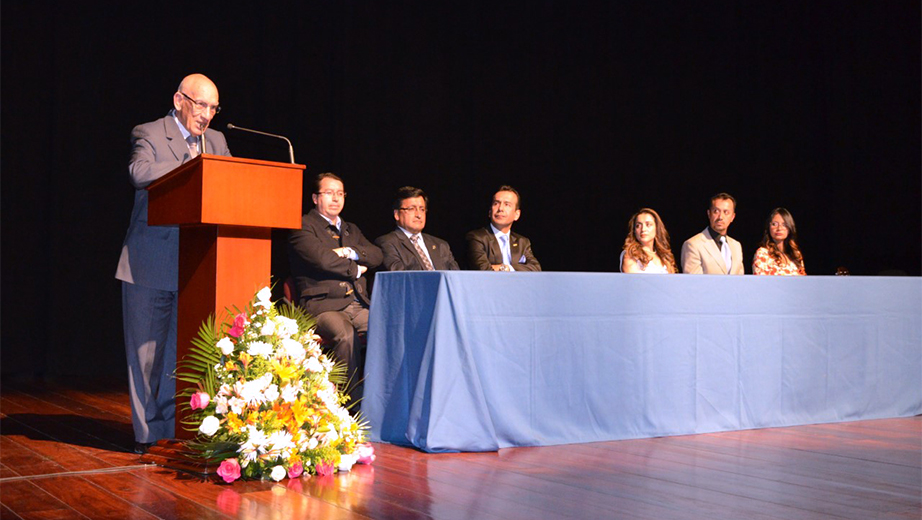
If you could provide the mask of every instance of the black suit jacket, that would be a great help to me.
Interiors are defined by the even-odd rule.
[[[375,241],[376,245],[381,248],[383,255],[383,269],[390,271],[415,270],[425,270],[419,255],[414,246],[404,232],[399,229],[378,237]],[[427,251],[436,270],[459,270],[459,267],[452,254],[447,242],[426,233],[421,233]]]
[[[370,298],[366,286],[366,275],[356,279],[359,263],[371,269],[380,265],[382,258],[381,250],[366,239],[357,226],[343,220],[339,233],[314,209],[302,217],[302,229],[290,232],[288,250],[292,276],[298,293],[300,305],[309,313],[315,316],[323,312],[343,310],[356,298],[366,306],[370,304]],[[359,256],[358,262],[337,256],[332,250],[339,247],[351,247]]]
[[[477,270],[491,270],[493,264],[499,264],[503,263],[501,248],[495,236],[490,228],[481,228],[467,233],[466,238],[468,246],[468,252],[469,268]],[[514,232],[510,232],[511,242],[510,247],[513,269],[517,271],[541,271],[541,267],[533,253],[529,239]]]

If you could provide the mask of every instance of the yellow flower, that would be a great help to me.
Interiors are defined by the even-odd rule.
[[[272,361],[272,371],[280,378],[283,383],[287,383],[294,379],[300,369],[298,367],[287,362],[283,363],[279,363],[278,361]]]
[[[237,414],[233,412],[227,413],[226,422],[226,426],[229,431],[233,433],[239,432],[243,426],[243,422],[239,418]]]
[[[252,358],[249,354],[245,352],[241,352],[239,356],[239,358],[245,370],[248,366],[248,365]]]

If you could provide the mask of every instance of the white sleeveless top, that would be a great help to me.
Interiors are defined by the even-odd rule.
[[[639,274],[668,274],[668,268],[664,265],[656,265],[651,261],[645,266],[641,266],[641,270]],[[619,265],[620,266],[619,270],[623,273],[623,262],[625,254],[625,251],[622,251],[620,256]],[[636,265],[640,266],[639,261]]]

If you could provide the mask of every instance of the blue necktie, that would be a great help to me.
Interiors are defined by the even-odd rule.
[[[508,241],[509,237],[504,234],[500,234],[500,243],[503,256],[503,262],[508,265],[511,265],[511,253]]]
[[[731,270],[732,266],[732,260],[731,256],[730,247],[726,237],[722,235],[720,238],[721,244],[721,249],[727,270],[727,274],[729,274]]]

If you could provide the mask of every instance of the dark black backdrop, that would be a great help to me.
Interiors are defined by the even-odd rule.
[[[2,371],[4,375],[124,373],[119,284],[113,277],[133,198],[127,178],[128,134],[133,125],[165,115],[177,83],[188,72],[203,72],[217,82],[224,111],[213,122],[219,128],[230,122],[290,136],[309,175],[330,169],[344,177],[349,194],[345,214],[372,238],[391,229],[390,194],[398,185],[415,184],[430,193],[429,231],[450,241],[456,255],[463,256],[463,233],[484,223],[490,194],[502,182],[521,189],[524,215],[515,228],[532,239],[538,257],[547,270],[613,271],[630,214],[643,205],[658,209],[672,235],[674,249],[706,225],[705,208],[710,194],[727,190],[740,200],[732,232],[751,258],[770,209],[784,205],[795,215],[810,275],[830,275],[840,264],[863,276],[893,269],[920,275],[920,6],[918,1],[616,2],[608,0],[523,2],[264,2],[233,9],[217,3],[3,1],[2,9]],[[284,143],[227,132],[232,152],[243,157],[287,161]]]

